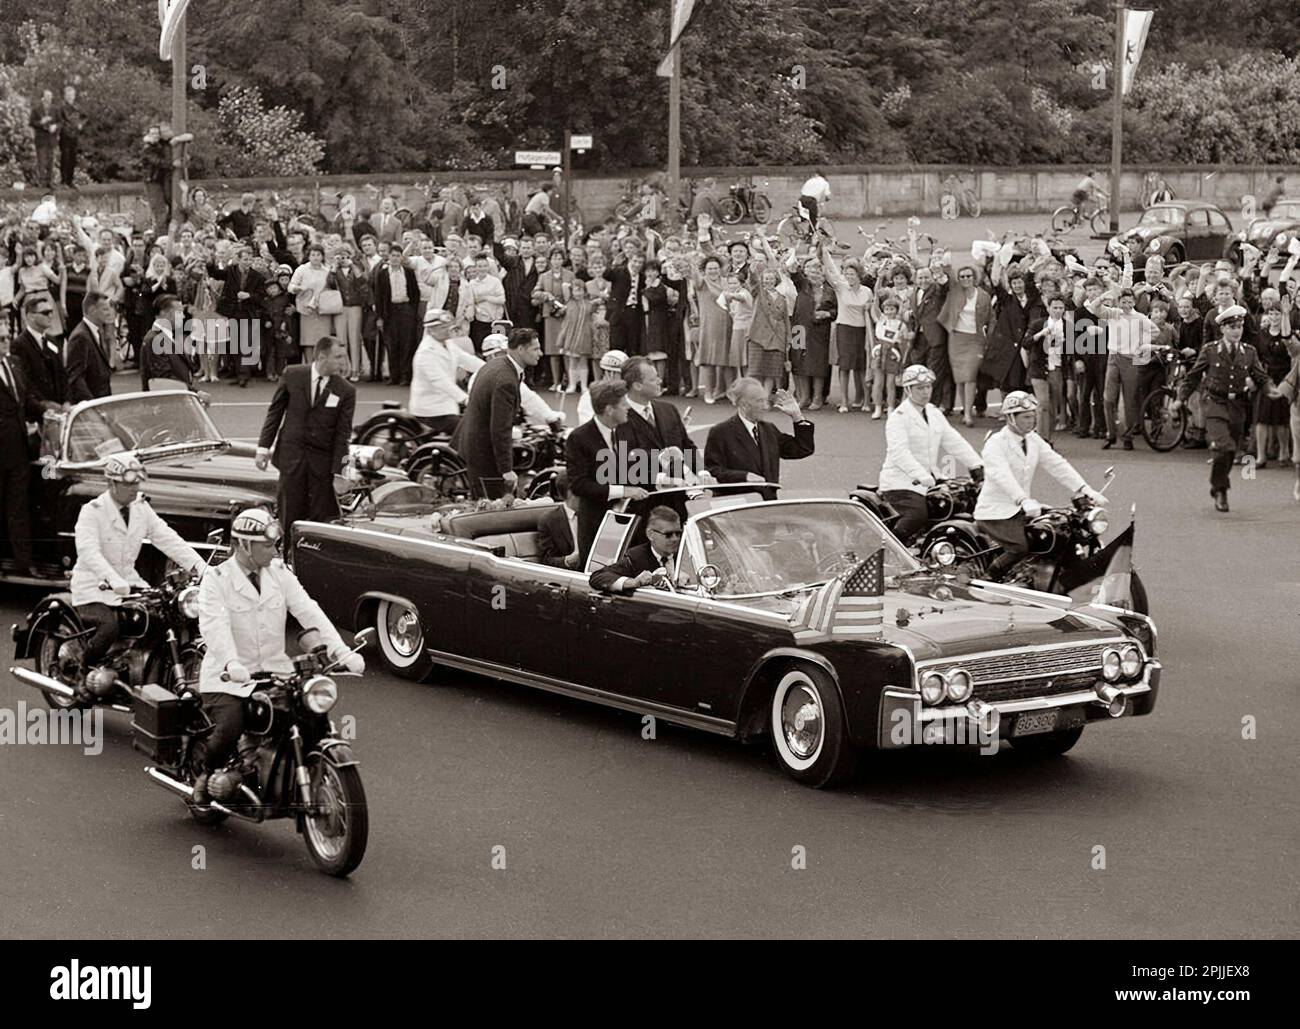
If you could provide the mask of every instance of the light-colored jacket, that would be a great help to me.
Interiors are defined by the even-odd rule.
[[[175,563],[190,572],[203,568],[203,559],[139,496],[130,506],[130,525],[125,524],[110,492],[106,491],[82,506],[75,526],[76,560],[71,577],[72,602],[74,606],[96,603],[119,607],[123,598],[108,590],[99,590],[99,584],[146,586],[146,581],[135,571],[135,563],[146,539]]]
[[[985,473],[985,478],[974,513],[975,520],[1000,520],[1014,517],[1021,509],[1021,502],[1032,497],[1032,485],[1035,472],[1040,462],[1051,476],[1074,493],[1086,484],[1084,478],[1034,431],[1022,437],[1013,432],[1008,425],[1001,430],[993,435],[984,446],[982,455]],[[1026,442],[1026,452],[1021,449],[1021,439]]]
[[[953,428],[935,405],[926,404],[924,418],[919,407],[905,399],[889,414],[886,426],[887,453],[881,470],[879,486],[881,490],[907,490],[923,495],[940,475],[939,456],[945,450],[962,462],[968,470],[982,464],[980,456],[958,431]]]
[[[419,343],[413,362],[413,373],[408,405],[411,414],[422,417],[433,417],[457,414],[461,403],[467,399],[467,393],[457,383],[458,371],[475,372],[485,363],[472,353],[468,353],[454,343],[445,343],[427,335]]]
[[[285,616],[291,613],[304,628],[319,631],[332,657],[348,649],[331,623],[288,568],[278,558],[260,571],[260,593],[255,590],[235,558],[208,570],[200,585],[199,627],[207,649],[200,670],[200,692],[248,697],[254,690],[254,682],[239,684],[220,679],[228,663],[235,660],[251,673],[262,671],[289,673],[294,666],[285,649]]]

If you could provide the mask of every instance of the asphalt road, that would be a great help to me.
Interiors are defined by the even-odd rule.
[[[1300,579],[1293,559],[1298,519],[1287,470],[1270,468],[1234,485],[1230,516],[1212,512],[1203,453],[1100,452],[1098,443],[1067,437],[1059,448],[1093,484],[1112,463],[1120,474],[1110,491],[1115,533],[1138,504],[1137,560],[1150,593],[1165,670],[1159,705],[1150,717],[1091,726],[1070,755],[1044,764],[932,746],[868,762],[852,786],[832,792],[811,791],[786,779],[766,750],[660,724],[655,740],[643,740],[638,717],[451,671],[429,685],[414,685],[373,670],[343,682],[338,715],[353,715],[372,821],[368,856],[348,882],[319,875],[288,822],[198,827],[174,798],[144,779],[144,758],[130,749],[128,716],[110,714],[103,753],[93,757],[72,746],[0,746],[0,934],[11,937],[386,937],[467,936],[1280,937],[1300,930],[1295,747]],[[878,471],[883,455],[883,421],[817,412],[818,456],[783,468],[790,493],[835,496]],[[271,389],[263,382],[245,391],[215,386],[213,415],[231,437],[254,436]],[[40,597],[35,590],[4,589],[0,625],[15,621]],[[41,703],[38,694],[0,677],[0,710]],[[397,390],[366,386],[360,417]],[[698,427],[730,412],[696,403]],[[0,668],[13,663],[8,636],[0,641]],[[966,433],[977,446],[994,421]],[[1062,490],[1044,486],[1040,499],[1063,500]],[[204,847],[205,868],[194,869],[194,847]],[[505,868],[492,867],[496,847],[504,847]],[[1248,716],[1257,738],[1242,739]],[[791,867],[799,847],[807,867]]]

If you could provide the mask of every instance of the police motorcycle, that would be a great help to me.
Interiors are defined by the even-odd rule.
[[[129,713],[133,695],[143,683],[162,683],[173,689],[196,680],[204,649],[198,631],[198,581],[200,577],[178,569],[167,574],[157,586],[133,586],[112,611],[118,620],[119,636],[93,670],[86,667],[85,648],[96,627],[85,625],[68,591],[48,595],[28,614],[24,623],[11,628],[16,660],[34,660],[34,671],[14,666],[9,672],[19,681],[40,691],[51,709],[87,709],[97,707]],[[220,529],[208,535],[209,564],[222,542]],[[144,473],[126,470],[122,480],[136,484],[144,479]],[[100,592],[112,592],[109,582],[99,582]]]
[[[923,563],[947,567],[961,559],[968,534],[960,530],[974,528],[973,514],[982,481],[982,472],[977,475],[941,479],[927,489],[926,498],[929,527],[912,542],[911,549]],[[900,517],[899,512],[883,498],[877,484],[859,484],[850,496],[869,508],[886,526],[892,528]],[[965,556],[971,556],[968,547]]]
[[[346,656],[358,653],[374,639],[373,627],[355,635],[353,650],[331,662],[323,644],[294,657],[292,673],[254,673],[255,690],[244,702],[244,732],[236,752],[225,767],[208,774],[208,804],[200,806],[193,803],[194,782],[198,776],[196,746],[213,731],[213,724],[203,710],[196,685],[176,692],[154,685],[145,686],[134,700],[133,747],[155,762],[144,770],[151,781],[184,799],[193,818],[202,824],[219,824],[231,816],[254,823],[292,817],[312,859],[324,873],[345,877],[361,863],[368,841],[368,808],[356,758],[349,743],[342,739],[329,715],[339,697],[337,669]]]

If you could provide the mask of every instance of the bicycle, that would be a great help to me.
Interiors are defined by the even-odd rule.
[[[946,191],[944,198],[951,197],[957,205],[959,213],[964,213],[973,218],[979,218],[982,212],[982,205],[974,189],[963,184],[956,174],[945,177],[940,184]]]
[[[1142,435],[1150,447],[1157,452],[1168,452],[1179,446],[1185,436],[1190,415],[1185,406],[1173,409],[1172,404],[1177,399],[1179,386],[1189,370],[1189,359],[1176,347],[1154,347],[1158,359],[1166,365],[1166,381],[1146,395],[1141,404]]]
[[[730,187],[728,194],[718,202],[719,219],[725,224],[730,225],[737,224],[748,216],[757,224],[763,225],[769,221],[771,213],[771,203],[767,196],[756,189],[751,180],[737,183]]]
[[[1103,203],[1098,203],[1090,214],[1085,215],[1083,209],[1083,201],[1061,206],[1054,211],[1051,220],[1051,231],[1057,235],[1063,235],[1073,230],[1087,220],[1094,233],[1101,233],[1109,224],[1109,208]]]

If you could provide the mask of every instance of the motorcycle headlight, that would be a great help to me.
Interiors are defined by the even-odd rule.
[[[1103,536],[1109,527],[1109,523],[1107,514],[1105,510],[1100,508],[1094,508],[1089,511],[1085,517],[1085,521],[1092,533],[1098,537]]]
[[[927,704],[939,704],[943,699],[946,693],[947,685],[943,676],[936,672],[931,672],[924,677],[921,684],[922,699]]]
[[[326,676],[313,676],[306,684],[303,691],[303,700],[309,710],[316,714],[323,714],[329,711],[335,704],[338,698],[338,689],[334,680]]]
[[[953,565],[956,561],[956,550],[950,542],[946,541],[940,541],[933,546],[930,551],[930,555],[937,564],[941,566],[946,567]]]
[[[971,695],[973,684],[970,675],[963,669],[958,668],[947,671],[946,679],[946,690],[948,698],[955,703],[964,703]]]
[[[381,447],[375,446],[353,445],[350,450],[350,454],[353,466],[359,471],[380,471],[385,465],[387,457],[385,450]]]
[[[1122,674],[1122,662],[1120,654],[1116,649],[1108,648],[1103,652],[1102,663],[1102,678],[1111,683],[1118,681]]]
[[[188,586],[181,591],[177,598],[177,606],[182,615],[188,619],[197,619],[199,615],[199,588],[195,586]]]
[[[1142,654],[1137,646],[1131,644],[1122,648],[1120,652],[1120,664],[1122,676],[1127,679],[1136,679],[1141,673],[1143,666]]]

